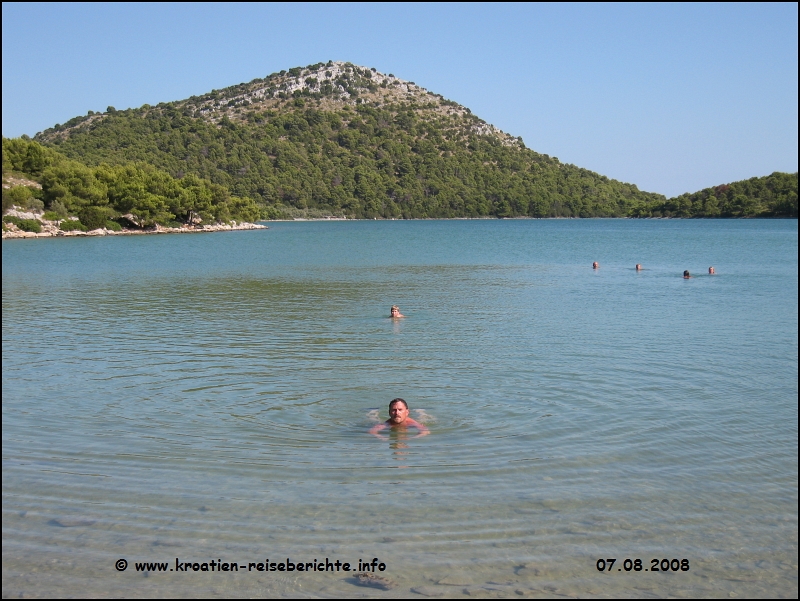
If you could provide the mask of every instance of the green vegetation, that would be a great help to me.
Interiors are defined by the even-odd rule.
[[[279,208],[283,205],[300,209],[316,209],[363,218],[381,217],[534,216],[624,216],[664,200],[663,196],[641,192],[633,185],[621,183],[515,145],[509,146],[495,136],[470,133],[468,128],[478,120],[444,117],[433,122],[423,118],[411,107],[381,110],[362,105],[335,111],[323,111],[289,104],[283,113],[250,113],[246,121],[234,122],[224,118],[219,125],[197,118],[188,118],[175,109],[116,112],[91,128],[77,130],[65,139],[56,138],[52,141],[59,150],[89,164],[149,162],[177,177],[191,172],[231,189],[237,195],[259,199],[263,205]]]
[[[44,207],[44,203],[36,196],[41,196],[39,189],[31,189],[30,187],[21,185],[3,189],[2,197],[4,210],[13,205],[34,210],[40,210]]]
[[[71,231],[88,231],[88,227],[77,220],[66,219],[60,222],[59,229],[66,232]]]
[[[668,200],[658,212],[664,216],[685,217],[746,217],[775,216],[798,217],[798,173],[790,174],[777,172],[768,176],[751,178],[747,180],[721,185],[690,194],[686,193]]]
[[[41,222],[36,219],[22,219],[17,217],[5,215],[7,216],[3,216],[3,223],[10,223],[16,225],[21,231],[39,233],[41,232]]]
[[[46,209],[60,217],[71,215],[78,216],[82,224],[89,229],[108,227],[117,229],[108,223],[126,214],[130,222],[141,227],[179,221],[201,220],[206,223],[231,220],[254,221],[260,218],[261,210],[252,199],[232,197],[225,187],[191,174],[177,179],[149,164],[133,163],[118,165],[101,164],[91,167],[68,158],[27,138],[11,139],[2,138],[3,176],[18,175],[41,183],[41,190],[23,185],[15,186],[3,191],[3,211],[7,210],[12,204],[31,209]]]

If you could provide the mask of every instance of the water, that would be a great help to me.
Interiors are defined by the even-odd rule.
[[[212,234],[3,241],[3,596],[408,596],[412,591],[445,596],[764,596],[797,598],[798,221],[740,221],[480,221],[276,223],[265,231]],[[137,572],[134,562],[176,562],[249,562],[380,561],[396,587],[388,591],[359,587],[346,572]],[[385,442],[366,433],[397,395],[432,429],[424,439],[395,433]],[[689,571],[650,572],[651,559],[688,559]],[[643,559],[643,571],[625,571],[624,559]],[[612,572],[599,573],[596,561],[616,557]],[[407,319],[387,320],[390,305],[397,303]],[[119,573],[114,561],[125,558],[130,567]]]

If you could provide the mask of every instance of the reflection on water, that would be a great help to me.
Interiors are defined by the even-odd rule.
[[[447,596],[640,596],[797,596],[797,221],[601,221],[278,223],[268,231],[202,236],[16,241],[3,243],[3,596],[280,596],[408,596],[412,588]],[[357,587],[342,573],[143,574],[132,567],[134,561],[261,561],[272,556],[304,560],[381,558],[397,588],[387,591]],[[595,561],[604,558],[690,559],[689,572],[599,574]],[[409,400],[412,417],[431,429],[428,437],[392,428],[381,442],[367,432],[387,418],[388,401],[399,396]],[[718,274],[682,280],[683,268],[701,274],[712,263]],[[386,318],[392,304],[400,305],[406,320]],[[120,557],[132,564],[124,573],[113,568]]]
[[[408,430],[392,429],[389,434],[389,447],[392,451],[393,459],[401,463],[405,463],[405,458],[409,454],[408,450],[409,446],[408,443],[409,435],[407,431]],[[397,465],[398,468],[407,468],[409,465]]]

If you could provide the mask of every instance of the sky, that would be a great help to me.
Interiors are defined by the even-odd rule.
[[[475,115],[515,136],[522,136],[527,147],[652,192],[670,196],[779,171],[798,171],[798,10],[797,3],[759,4],[385,4],[240,4],[2,3],[2,135],[8,137],[33,134],[91,110],[121,109],[182,99],[268,75],[281,70],[331,60],[347,61],[406,79],[470,108]]]

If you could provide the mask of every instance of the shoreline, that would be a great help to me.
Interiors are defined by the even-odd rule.
[[[241,231],[269,229],[269,226],[258,223],[245,222],[239,223],[234,221],[229,224],[215,224],[173,227],[157,225],[144,229],[132,229],[126,228],[116,231],[103,228],[87,231],[76,230],[66,231],[61,230],[57,222],[43,220],[37,216],[29,217],[40,221],[42,229],[40,233],[24,231],[12,224],[3,223],[11,229],[2,232],[2,240],[11,239],[29,239],[33,238],[122,236],[185,233],[208,233],[226,231]],[[628,220],[632,219],[653,220],[694,219],[726,219],[724,218],[692,218],[658,217],[639,218],[627,217],[599,217],[591,218],[569,217],[512,217],[508,218],[486,217],[463,217],[407,219],[397,218],[385,219],[352,219],[340,218],[302,218],[269,220],[273,223],[312,222],[332,222],[411,221],[507,220],[575,220],[598,219],[617,219]],[[798,219],[790,217],[771,217],[765,219]],[[731,219],[760,219],[758,218],[727,218]]]
[[[103,228],[87,231],[74,230],[70,231],[64,231],[59,228],[60,221],[49,221],[41,218],[41,214],[12,210],[7,213],[25,219],[35,219],[40,222],[42,231],[37,233],[25,231],[13,224],[4,222],[4,230],[2,234],[2,239],[19,239],[69,237],[123,236],[138,235],[164,234],[181,233],[207,233],[225,231],[239,231],[269,229],[268,226],[256,223],[244,222],[238,223],[234,221],[228,224],[221,223],[202,225],[185,225],[178,227],[169,227],[158,225],[148,228],[136,229],[124,228],[118,231]]]
[[[329,222],[334,221],[343,222],[404,221],[451,221],[464,220],[477,221],[484,220],[503,221],[526,220],[611,220],[722,220],[767,220],[780,219],[797,220],[797,217],[781,216],[728,217],[632,217],[628,216],[612,217],[535,217],[527,216],[505,217],[481,216],[479,217],[437,217],[415,218],[347,218],[336,217],[276,219],[269,220],[269,223],[314,222]]]

